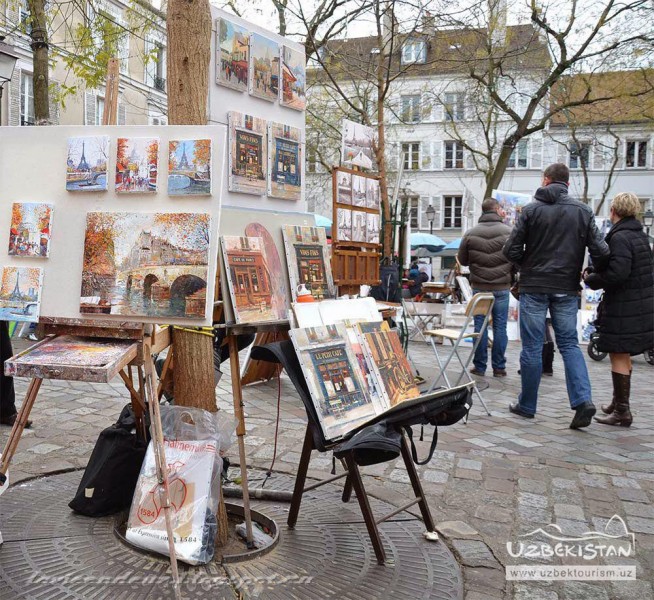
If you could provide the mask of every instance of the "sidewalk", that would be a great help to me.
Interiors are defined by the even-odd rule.
[[[421,468],[422,478],[439,531],[457,555],[464,568],[466,600],[494,600],[502,598],[557,600],[608,599],[654,600],[652,585],[654,578],[654,408],[651,400],[654,387],[654,369],[639,356],[634,359],[633,391],[634,424],[629,430],[594,424],[582,431],[568,429],[572,414],[568,404],[560,354],[556,354],[553,377],[544,378],[540,390],[539,411],[533,422],[508,414],[508,402],[516,399],[520,384],[517,368],[520,344],[509,343],[507,378],[479,378],[490,386],[482,393],[493,415],[489,417],[477,402],[467,423],[441,429],[437,453],[429,465]],[[11,481],[64,469],[85,466],[99,431],[114,421],[128,397],[118,379],[108,386],[70,382],[45,382],[32,415],[36,427],[24,435],[10,472]],[[595,582],[506,582],[505,566],[538,562],[510,557],[506,544],[534,540],[519,537],[554,522],[566,536],[578,535],[590,530],[602,532],[609,519],[617,513],[636,537],[635,558],[607,558],[604,563],[637,566],[637,581]],[[277,381],[247,387],[244,392],[248,430],[247,443],[249,464],[267,469],[272,459],[277,401]],[[281,418],[275,471],[294,474],[299,458],[305,423],[305,412],[288,379],[281,379]],[[399,462],[364,469],[368,491],[397,506],[406,502],[408,476]],[[597,363],[587,359],[597,405],[611,399],[610,362]],[[429,379],[434,363],[432,351],[425,343],[412,342],[409,353],[423,376]],[[226,372],[217,389],[219,407],[232,412],[229,366],[224,364]],[[330,456],[314,454],[309,474],[323,476],[331,470]],[[544,562],[551,565],[596,564],[592,561],[555,558]],[[432,430],[427,428],[424,442],[418,444],[419,454],[425,455]],[[19,396],[25,392],[27,381],[16,380]],[[0,444],[5,442],[9,429],[0,429]],[[266,486],[275,488],[275,475]]]

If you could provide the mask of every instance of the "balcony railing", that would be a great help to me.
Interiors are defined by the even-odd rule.
[[[155,77],[154,80],[154,88],[160,91],[165,92],[166,90],[166,79],[161,77]]]

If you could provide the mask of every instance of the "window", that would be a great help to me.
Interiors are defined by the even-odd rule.
[[[411,143],[402,143],[402,152],[404,163],[404,170],[419,170],[419,159],[420,143],[416,142]]]
[[[419,93],[414,95],[405,95],[401,96],[401,117],[403,122],[408,123],[416,123],[420,121],[420,97]]]
[[[444,103],[445,121],[460,121],[464,119],[464,110],[465,112],[464,103],[465,97],[464,93],[458,92],[449,92],[444,94]]]
[[[409,39],[404,43],[402,50],[402,55],[401,60],[402,64],[423,63],[426,61],[426,42],[423,40]]]
[[[96,96],[95,124],[96,125],[103,125],[103,118],[105,106],[105,98],[98,96]]]
[[[524,139],[519,141],[517,145],[514,149],[509,159],[508,164],[508,168],[528,168],[528,140]]]
[[[18,7],[19,19],[19,23],[24,27],[27,34],[31,34],[32,26],[30,20],[31,13],[30,15],[29,5],[27,0],[20,0]]]
[[[458,229],[462,227],[462,214],[463,196],[458,195],[454,196],[443,196],[443,228],[451,228]]]
[[[463,147],[461,143],[453,141],[445,141],[445,169],[461,169],[464,167],[463,160]]]
[[[410,202],[410,225],[411,231],[419,231],[419,197],[411,197]]]
[[[150,86],[162,92],[166,92],[166,47],[160,41],[146,40],[146,54],[145,75],[145,83]]]
[[[35,124],[33,77],[31,74],[21,73],[20,100],[20,125],[25,126]]]
[[[587,142],[571,142],[569,148],[569,165],[570,169],[574,169],[589,168],[589,160],[590,144]]]
[[[627,141],[626,146],[626,168],[642,168],[647,166],[647,140],[639,140],[637,141]]]

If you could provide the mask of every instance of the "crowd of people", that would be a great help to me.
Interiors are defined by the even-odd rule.
[[[459,263],[469,268],[473,292],[491,292],[495,298],[492,314],[493,343],[491,361],[494,377],[506,376],[507,321],[510,290],[519,296],[522,349],[520,359],[521,391],[517,401],[509,405],[510,412],[532,420],[537,410],[539,384],[543,373],[543,355],[547,345],[547,322],[551,320],[556,344],[564,362],[566,385],[573,417],[569,428],[577,429],[589,426],[596,413],[587,367],[578,343],[577,320],[582,279],[592,290],[604,289],[595,325],[599,334],[597,345],[598,351],[610,353],[614,398],[600,409],[608,416],[595,418],[599,423],[629,427],[633,421],[630,407],[631,357],[654,348],[654,265],[648,237],[637,217],[641,210],[639,199],[632,193],[617,193],[610,206],[611,229],[605,238],[598,230],[592,210],[585,204],[571,198],[568,193],[569,168],[559,162],[545,169],[542,187],[537,190],[531,203],[523,208],[513,229],[503,224],[503,210],[495,199],[485,199],[479,224],[464,235],[458,254]],[[475,352],[472,373],[484,377],[488,361],[487,336],[485,332]],[[475,329],[479,333],[484,319],[476,316]],[[583,269],[587,250],[590,265]]]

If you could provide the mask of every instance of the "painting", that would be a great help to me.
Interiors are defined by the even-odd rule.
[[[337,241],[352,241],[352,211],[348,209],[338,208],[337,211]]]
[[[229,191],[260,195],[265,195],[266,191],[267,161],[267,147],[266,140],[267,122],[263,119],[237,112],[231,111],[228,115],[230,138],[229,167]]]
[[[67,151],[67,167],[66,190],[71,192],[82,191],[108,191],[107,168],[109,149],[109,136],[93,136],[91,137],[78,137],[68,138]]]
[[[341,156],[342,164],[349,166],[357,166],[369,170],[376,170],[377,166],[374,154],[374,146],[376,142],[376,135],[374,129],[370,127],[345,119],[343,119],[343,125],[341,151]]]
[[[532,202],[532,196],[528,194],[505,191],[492,189],[491,197],[497,200],[505,214],[503,222],[513,228],[517,220],[523,207]]]
[[[125,213],[91,212],[87,214],[86,234],[84,248],[80,312],[88,314],[103,314],[204,320],[206,316],[210,215],[205,213]]]
[[[250,58],[249,81],[249,92],[252,96],[273,102],[278,98],[280,63],[280,48],[276,42],[253,32],[250,37]]]
[[[352,204],[352,174],[348,172],[336,170],[337,191],[336,202],[342,204]]]
[[[366,243],[379,244],[380,242],[380,218],[379,214],[375,214],[367,213],[367,236]]]
[[[24,322],[38,322],[40,311],[43,272],[42,268],[28,267],[18,267],[8,266],[2,268],[0,284],[0,320]]]
[[[367,240],[367,213],[358,211],[352,211],[352,233],[351,238],[353,242],[361,242],[365,243]]]
[[[376,415],[375,407],[370,397],[366,392],[357,360],[349,343],[347,334],[343,325],[331,325],[329,326],[290,330],[290,336],[301,364],[304,376],[326,439],[337,440]]]
[[[199,196],[211,194],[211,164],[212,148],[210,139],[201,139],[197,140],[169,140],[169,155],[168,194],[172,196]]]
[[[296,201],[301,200],[302,194],[302,164],[303,166],[301,139],[301,129],[287,125],[271,122],[268,131],[269,149],[268,154],[270,158],[268,184],[268,195],[272,197]]]
[[[249,42],[250,34],[248,30],[224,18],[216,20],[216,83],[243,92],[248,90],[249,56]]]
[[[367,205],[367,178],[357,175],[352,175],[352,204],[353,206],[365,208]]]
[[[321,227],[304,227],[286,225],[283,230],[291,289],[293,300],[297,300],[297,287],[303,283],[311,293],[315,300],[336,299],[336,291],[334,286],[325,229]]]
[[[371,178],[366,178],[366,206],[377,211],[380,211],[381,203],[380,185],[379,180]]]
[[[115,189],[117,193],[155,193],[157,189],[159,138],[122,138],[118,137],[117,142]]]
[[[12,208],[12,216],[9,240],[8,254],[12,256],[47,258],[49,255],[52,223],[53,205],[44,203],[13,203]]]
[[[282,62],[281,67],[282,85],[280,91],[280,103],[284,106],[300,111],[304,110],[306,106],[306,59],[304,53],[284,45],[282,51]]]

